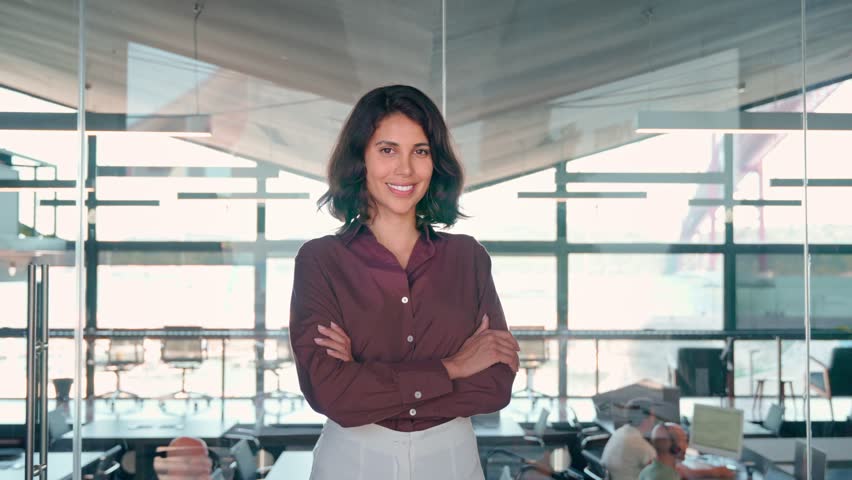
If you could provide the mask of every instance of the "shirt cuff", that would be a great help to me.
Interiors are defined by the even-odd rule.
[[[399,386],[403,404],[410,404],[436,398],[451,393],[453,389],[453,384],[446,369],[441,360],[424,360],[422,361],[411,361],[402,363],[397,370]]]

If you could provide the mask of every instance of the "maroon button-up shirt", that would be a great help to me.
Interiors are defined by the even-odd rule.
[[[491,329],[508,329],[491,274],[491,260],[483,246],[470,236],[438,233],[426,226],[412,251],[406,270],[402,268],[392,253],[379,243],[368,227],[356,222],[344,234],[327,236],[307,242],[296,256],[290,320],[290,335],[301,389],[311,407],[346,428],[374,423],[394,430],[407,432],[423,430],[456,418],[497,411],[509,403],[514,374],[507,365],[500,363],[467,378],[451,380],[440,360],[456,353],[488,313]],[[313,339],[320,336],[317,325],[328,326],[333,320],[350,336],[354,362],[344,362],[329,356],[325,348],[316,344]]]

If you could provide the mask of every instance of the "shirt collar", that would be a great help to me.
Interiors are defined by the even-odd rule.
[[[338,234],[339,238],[343,241],[344,245],[349,245],[352,241],[355,238],[366,231],[367,233],[372,234],[367,226],[358,219],[354,219],[343,231]],[[421,228],[421,234],[430,246],[434,240],[441,238],[441,234],[435,231],[430,224],[424,223]]]

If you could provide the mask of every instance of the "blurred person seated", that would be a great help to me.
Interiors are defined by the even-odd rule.
[[[656,457],[653,461],[643,468],[639,476],[639,480],[680,480],[681,476],[677,468],[678,463],[684,459],[687,446],[687,436],[682,427],[673,423],[662,423],[653,428],[651,438]]]
[[[616,430],[607,442],[601,456],[601,462],[609,472],[611,480],[636,480],[643,468],[651,462],[656,456],[655,450],[647,440],[658,419],[652,409],[653,401],[648,398],[641,397],[630,400],[625,406],[627,423]]]
[[[651,439],[656,456],[656,458],[642,470],[639,476],[639,480],[670,480],[708,478],[733,478],[736,472],[723,466],[703,468],[690,468],[682,463],[685,460],[689,442],[688,435],[680,425],[673,423],[662,423],[653,428]]]
[[[154,459],[154,470],[160,480],[210,480],[213,468],[213,463],[206,443],[201,439],[190,437],[177,437],[171,441],[167,447],[161,447],[157,448],[158,455]]]

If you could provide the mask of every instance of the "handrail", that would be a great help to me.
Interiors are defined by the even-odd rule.
[[[740,340],[804,340],[804,329],[796,329],[736,330],[732,331],[716,330],[588,330],[554,329],[556,330],[524,331],[513,332],[516,337],[575,340],[723,340],[731,339]],[[285,338],[289,335],[286,329],[269,329],[265,330],[245,329],[211,329],[195,330],[163,329],[90,329],[83,334],[86,339],[104,339],[118,337],[140,337],[153,339],[190,336],[211,339],[248,339]],[[844,329],[813,329],[811,335],[814,340],[852,340],[852,330]],[[25,338],[26,328],[0,328],[0,338]],[[50,329],[50,337],[55,338],[73,338],[73,329]]]

